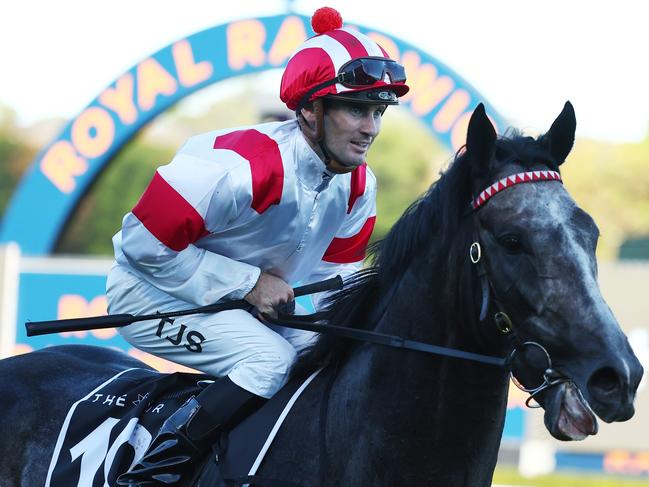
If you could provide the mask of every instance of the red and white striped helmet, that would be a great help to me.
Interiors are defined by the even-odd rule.
[[[280,91],[280,97],[290,110],[296,110],[305,103],[329,95],[337,95],[341,98],[353,95],[355,101],[390,104],[398,103],[397,98],[407,93],[409,88],[405,83],[406,79],[403,67],[389,57],[385,50],[373,40],[358,31],[342,27],[342,18],[335,9],[324,7],[314,13],[311,22],[316,35],[306,40],[291,57],[283,74]],[[359,99],[360,92],[365,92],[368,96]]]

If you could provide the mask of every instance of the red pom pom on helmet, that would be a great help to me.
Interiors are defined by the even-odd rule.
[[[311,24],[313,29],[316,34],[322,34],[328,31],[341,28],[343,24],[342,15],[336,10],[329,7],[323,7],[316,10],[311,19]]]

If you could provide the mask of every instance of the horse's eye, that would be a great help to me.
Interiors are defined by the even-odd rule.
[[[520,253],[522,250],[522,245],[519,239],[516,235],[505,235],[499,239],[499,243],[510,253]]]

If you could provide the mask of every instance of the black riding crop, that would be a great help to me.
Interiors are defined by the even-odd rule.
[[[121,314],[81,318],[45,321],[25,322],[28,337],[55,333],[121,327],[140,321],[162,319],[193,314],[212,313],[235,309],[246,309],[252,306],[246,301],[242,299],[184,310],[143,315]],[[294,288],[295,297],[326,291],[339,290],[343,288],[343,281],[340,275],[330,279]]]

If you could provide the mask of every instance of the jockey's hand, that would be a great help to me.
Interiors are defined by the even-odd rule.
[[[281,304],[290,302],[294,300],[294,295],[293,290],[285,281],[278,277],[268,273],[262,272],[254,288],[246,295],[244,299],[256,308],[260,314],[265,314],[275,318],[277,317],[276,307]]]

